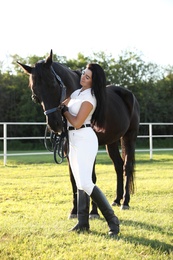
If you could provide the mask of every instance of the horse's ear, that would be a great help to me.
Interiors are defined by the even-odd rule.
[[[50,54],[47,58],[45,62],[47,64],[45,65],[51,66],[53,61],[52,59],[53,53],[51,49]]]
[[[29,66],[22,64],[21,63],[17,61],[17,65],[18,63],[21,68],[22,66],[22,70],[23,69],[25,73],[30,74],[32,73],[32,70],[33,68]]]

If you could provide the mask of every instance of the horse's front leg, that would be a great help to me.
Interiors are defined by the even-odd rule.
[[[75,180],[73,175],[72,172],[70,165],[69,163],[69,170],[70,180],[72,185],[73,199],[73,207],[69,215],[69,219],[73,218],[77,218],[77,188]]]

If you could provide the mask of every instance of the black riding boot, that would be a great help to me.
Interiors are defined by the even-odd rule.
[[[77,197],[77,211],[78,223],[69,231],[88,231],[89,229],[89,209],[90,199],[88,195],[82,190],[78,190]]]
[[[119,221],[117,217],[115,216],[114,212],[111,207],[107,199],[100,189],[96,186],[95,186],[90,197],[92,198],[94,202],[95,202],[102,213],[106,220],[110,229],[109,231],[109,235],[112,236],[117,235],[119,232]]]

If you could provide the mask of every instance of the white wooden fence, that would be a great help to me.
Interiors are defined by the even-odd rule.
[[[0,122],[0,126],[4,127],[3,128],[3,135],[0,139],[3,143],[3,150],[1,154],[0,155],[1,156],[3,157],[4,165],[8,164],[7,163],[7,157],[12,156],[34,155],[50,154],[50,152],[45,152],[21,153],[8,153],[8,148],[7,141],[14,140],[32,140],[37,139],[39,140],[44,139],[44,136],[38,137],[8,137],[7,132],[8,134],[8,126],[11,125],[29,125],[27,126],[36,125],[46,125],[45,121],[44,123],[40,122],[41,123],[31,122]],[[153,126],[159,126],[164,125],[168,126],[169,125],[173,125],[173,123],[140,123],[140,125],[143,125],[148,126],[148,134],[146,135],[138,136],[138,138],[148,138],[149,140],[149,147],[148,149],[144,149],[136,150],[138,152],[149,152],[150,158],[151,159],[152,159],[153,153],[153,151],[173,151],[173,148],[169,148],[155,149],[153,147],[153,138],[163,138],[161,137],[168,138],[173,138],[173,135],[153,135]]]

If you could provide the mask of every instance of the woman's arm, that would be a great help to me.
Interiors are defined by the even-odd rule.
[[[88,116],[92,110],[93,109],[93,105],[89,102],[88,101],[84,101],[82,104],[78,113],[76,116],[73,116],[73,115],[68,112],[70,111],[65,111],[63,114],[70,123],[76,128],[80,128],[83,124]]]

